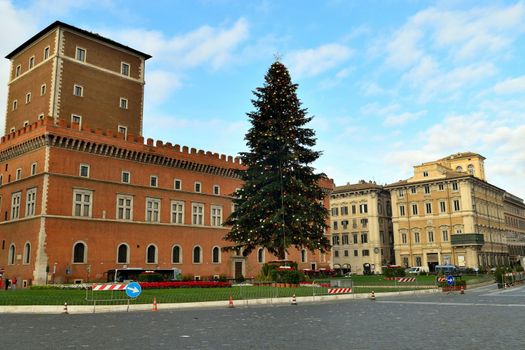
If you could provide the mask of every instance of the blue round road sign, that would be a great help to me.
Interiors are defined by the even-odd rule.
[[[127,285],[125,290],[127,295],[131,298],[135,298],[139,296],[140,295],[142,290],[140,284],[139,284],[136,282],[132,282]]]
[[[447,283],[450,285],[454,284],[455,280],[454,276],[448,276],[447,279]]]

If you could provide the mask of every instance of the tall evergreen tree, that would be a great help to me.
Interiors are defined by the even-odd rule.
[[[291,245],[299,249],[306,248],[312,251],[318,250],[325,253],[330,247],[329,241],[324,235],[328,213],[322,202],[324,195],[319,183],[325,174],[315,174],[311,165],[321,154],[310,149],[316,142],[314,130],[304,127],[312,118],[307,116],[307,110],[301,107],[301,103],[296,94],[298,84],[293,84],[287,68],[277,60],[271,66],[265,77],[265,84],[254,91],[255,99],[251,100],[256,110],[247,114],[252,125],[245,138],[250,151],[241,153],[241,159],[247,169],[239,172],[244,184],[235,194],[235,209],[224,224],[232,226],[225,239],[234,243],[231,248],[243,248],[245,256],[257,247],[263,247],[281,259],[285,259],[285,253]]]

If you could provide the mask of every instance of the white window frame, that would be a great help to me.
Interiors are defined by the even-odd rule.
[[[73,192],[72,216],[77,217],[92,217],[93,197],[93,191],[89,190],[85,190],[75,189]],[[85,196],[89,196],[89,201],[85,201]],[[77,200],[77,195],[80,195],[80,200]],[[87,215],[84,215],[85,211],[87,206]],[[77,206],[79,206],[79,210],[77,215]]]
[[[202,264],[203,262],[203,250],[201,246],[199,245],[194,245],[192,249],[192,264]],[[198,262],[195,262],[195,248],[199,247],[199,258]]]
[[[10,133],[14,133],[16,131],[15,127],[11,127],[10,132]]]
[[[133,221],[133,196],[128,195],[118,194],[116,198],[116,219],[122,221]]]
[[[46,94],[47,87],[45,83],[43,84],[41,84],[40,89],[40,96],[42,96]]]
[[[202,193],[202,183],[197,181],[195,182],[194,183],[194,192],[197,193]]]
[[[36,212],[36,198],[37,190],[36,188],[32,188],[27,190],[26,195],[26,204],[25,215],[26,217],[30,217],[35,216]]]
[[[174,179],[174,190],[180,190],[178,191],[182,190],[182,180],[178,179]]]
[[[449,237],[448,230],[443,230],[445,229],[441,230],[442,236],[442,240],[443,242],[447,242],[449,241]]]
[[[146,197],[145,214],[145,222],[156,223],[160,223],[161,203],[161,199],[157,198]],[[156,203],[156,208],[155,206]]]
[[[77,46],[75,50],[75,60],[82,62],[86,62],[87,55],[87,51],[85,48]]]
[[[28,70],[30,70],[34,68],[35,66],[35,57],[34,55],[30,57],[28,61]]]
[[[81,163],[79,166],[79,175],[80,177],[89,178],[90,176],[90,166],[89,164]],[[84,168],[86,170],[86,174],[84,176],[83,173]]]
[[[11,197],[11,220],[18,219],[20,218],[21,195],[21,190],[17,192],[13,193]]]
[[[117,129],[119,133],[124,134],[124,138],[127,139],[128,128],[127,127],[122,125],[118,125],[118,129]]]
[[[192,225],[201,226],[205,225],[204,224],[204,204],[202,203],[197,203],[193,202],[192,205]]]
[[[174,244],[171,249],[171,263],[174,264],[182,264],[183,262],[183,251],[181,245],[177,244]],[[174,261],[174,254],[173,254],[175,246],[176,247],[178,247],[179,251],[179,261],[177,262]]]
[[[444,201],[440,201],[439,203],[440,213],[446,213],[446,202]]]
[[[20,76],[21,74],[21,66],[20,64],[16,66],[15,71],[15,78]]]
[[[15,174],[15,180],[21,180],[22,176],[22,170],[21,168],[17,168]]]
[[[130,76],[131,69],[131,65],[129,63],[125,62],[121,62],[121,68],[120,73],[125,76]],[[126,70],[124,68],[125,67],[127,67],[127,73]]]
[[[265,263],[265,255],[264,248],[259,248],[257,252],[257,262],[261,264]]]
[[[28,126],[29,126],[29,121],[27,120],[23,122],[23,126],[24,128]]]
[[[430,202],[426,202],[425,205],[425,213],[428,214],[432,214],[432,203]]]
[[[158,176],[154,175],[151,175],[150,178],[150,184],[149,182],[150,187],[158,187]]]
[[[155,244],[151,243],[147,245],[146,250],[145,263],[148,264],[157,264],[158,262],[158,248]],[[148,251],[150,247],[154,247],[155,249],[155,253],[154,262],[149,262],[148,259]]]
[[[218,185],[214,185],[213,188],[213,194],[216,195],[220,195],[221,191],[220,193],[220,186]]]
[[[307,263],[308,261],[308,253],[307,249],[302,249],[301,252],[301,262],[303,263]]]
[[[17,99],[15,99],[14,101],[13,99],[12,105],[12,109],[13,111],[17,109],[18,103]]]
[[[211,222],[211,226],[217,227],[221,227],[222,226],[223,218],[223,214],[222,216],[223,211],[223,207],[218,205],[212,205],[211,208],[210,212]]]
[[[399,216],[406,216],[405,207],[404,205],[400,205],[399,208]]]
[[[42,113],[38,115],[38,119],[41,120],[45,119],[44,118],[44,114]]]
[[[83,241],[76,241],[72,246],[72,250],[71,263],[74,264],[85,264],[87,263],[88,249],[88,245]],[[82,258],[83,258],[81,262],[75,262],[75,246],[78,244],[83,244],[84,246],[84,253]]]
[[[122,171],[121,174],[121,183],[128,183],[128,185],[131,181],[131,175],[130,171]],[[125,181],[124,177],[125,173],[126,175],[127,173],[128,181]]]
[[[122,242],[117,245],[116,256],[116,263],[119,264],[129,264],[130,258],[130,248],[128,244],[124,242]],[[119,261],[119,248],[122,246],[126,246],[126,258],[125,262],[123,262]]]
[[[84,88],[83,86],[78,84],[74,84],[73,89],[73,95],[78,97],[82,97],[84,96],[83,94]]]
[[[459,190],[459,186],[458,182],[455,181],[451,183],[452,192],[453,191],[457,191]]]
[[[50,46],[48,46],[44,48],[43,60],[45,60],[49,58],[50,54]]]
[[[79,129],[81,129],[82,125],[82,116],[81,116],[77,114],[71,114],[71,124],[76,123],[79,125]],[[74,120],[78,119],[78,122]]]
[[[25,265],[29,265],[31,260],[30,258],[31,256],[31,245],[29,241],[28,241],[24,243],[23,257],[22,264]],[[29,249],[26,248],[29,247]]]
[[[414,243],[419,244],[420,242],[420,233],[418,232],[414,232]]]
[[[428,242],[430,243],[434,243],[435,240],[434,233],[433,231],[428,231],[427,234]]]
[[[128,102],[129,102],[127,98],[121,97],[120,96],[119,107],[119,108],[128,110]]]
[[[461,211],[461,204],[459,199],[453,199],[453,204],[454,212],[458,212]]]
[[[16,245],[13,243],[12,242],[9,246],[8,255],[8,265],[15,265],[16,263]]]
[[[222,258],[221,249],[219,246],[213,246],[211,252],[212,260],[211,258],[212,264],[220,264],[222,262]],[[218,261],[214,261],[214,250],[217,249],[218,249]]]
[[[171,203],[171,223],[174,224],[184,224],[184,201],[176,200],[172,200]]]

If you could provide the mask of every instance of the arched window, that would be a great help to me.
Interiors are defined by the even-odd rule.
[[[307,263],[307,253],[306,249],[303,249],[301,252],[301,262],[305,263],[306,261]]]
[[[87,259],[86,260],[87,254],[87,250],[86,245],[82,242],[78,242],[74,245],[73,250],[73,263],[85,263]]]
[[[147,247],[147,258],[146,262],[150,264],[155,264],[157,261],[157,249],[155,245],[152,244]]]
[[[469,164],[467,168],[468,173],[472,175],[474,175],[474,165],[470,164]]]
[[[220,253],[220,248],[218,247],[214,247],[212,250],[212,262],[215,263],[220,263],[221,258]]]
[[[182,255],[181,248],[179,245],[175,245],[172,249],[172,263],[177,264],[182,263]]]
[[[127,244],[123,243],[118,246],[117,255],[117,263],[122,264],[130,263],[129,262],[129,249]]]
[[[264,263],[264,248],[259,248],[257,254],[257,259],[258,263]]]
[[[14,244],[11,244],[9,249],[8,260],[8,264],[10,265],[14,265],[15,263],[16,253],[16,249]]]
[[[28,264],[30,263],[30,259],[31,247],[29,242],[26,242],[24,247],[24,251],[23,262],[24,264]]]
[[[463,170],[464,169],[460,166],[457,166],[456,168],[456,172],[462,172]]]
[[[201,255],[202,250],[200,246],[195,246],[193,249],[193,263],[201,263],[202,258]]]

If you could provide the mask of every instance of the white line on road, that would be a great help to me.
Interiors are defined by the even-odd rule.
[[[420,302],[400,301],[376,301],[376,303],[380,303],[401,304],[409,304],[430,305],[434,305],[457,306],[483,306],[506,307],[525,307],[525,304],[507,304],[485,303],[457,303],[443,302],[443,303],[432,301],[434,302]]]

